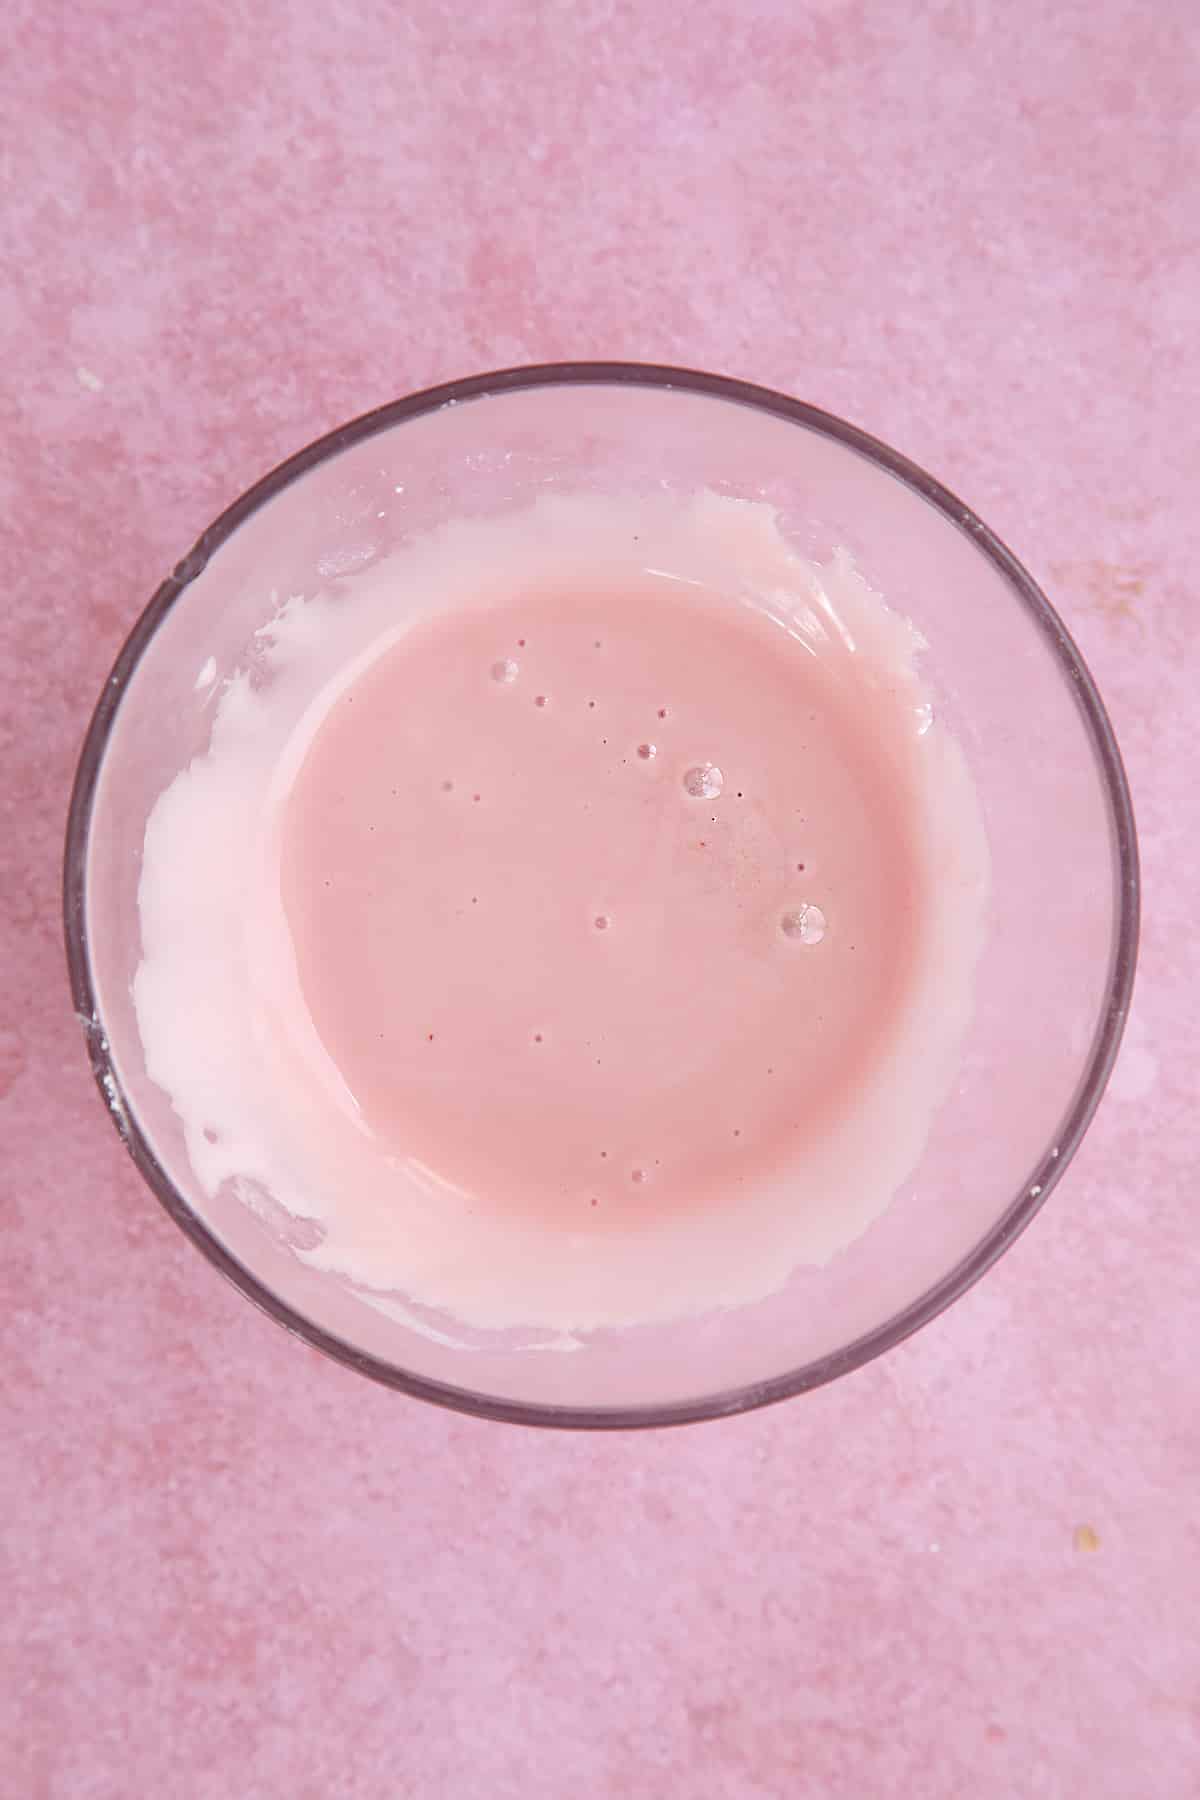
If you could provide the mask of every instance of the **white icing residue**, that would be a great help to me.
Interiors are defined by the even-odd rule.
[[[453,524],[365,569],[374,545],[336,552],[329,575],[358,570],[349,593],[291,596],[260,628],[260,652],[272,679],[260,688],[244,670],[223,685],[208,747],[161,795],[148,820],[139,897],[144,955],[133,988],[148,1073],[173,1099],[197,1181],[210,1196],[229,1180],[257,1186],[296,1219],[316,1222],[318,1242],[294,1250],[306,1262],[368,1290],[371,1304],[444,1341],[406,1303],[486,1328],[544,1327],[547,1348],[576,1349],[580,1330],[656,1320],[754,1300],[778,1289],[799,1262],[824,1263],[862,1232],[916,1167],[934,1110],[954,1075],[983,928],[988,852],[964,761],[916,681],[917,633],[878,599],[842,552],[821,567],[790,553],[768,507],[702,495],[688,507],[670,498],[633,502],[546,497],[524,515]],[[928,961],[892,1057],[866,1081],[853,1114],[805,1154],[803,1192],[835,1200],[797,1206],[795,1180],[740,1197],[738,1205],[598,1240],[468,1211],[470,1198],[446,1189],[434,1173],[380,1154],[307,1015],[279,890],[281,809],[315,735],[337,697],[416,623],[461,604],[503,600],[524,568],[568,579],[582,556],[614,576],[650,567],[740,595],[811,650],[830,642],[910,687],[926,785],[926,833],[944,876],[935,898]],[[195,686],[216,679],[211,657]]]

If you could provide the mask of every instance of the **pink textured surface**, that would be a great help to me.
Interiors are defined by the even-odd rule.
[[[304,7],[212,0],[156,16],[128,0],[10,4],[4,27],[0,441],[3,674],[3,1014],[0,1041],[4,1453],[0,1470],[0,1791],[6,1796],[354,1797],[559,1795],[1116,1797],[1192,1795],[1200,1766],[1198,1320],[1194,1217],[1198,825],[1193,764],[1197,642],[1199,44],[1191,0],[866,4],[709,1],[661,16],[624,0]],[[246,483],[309,437],[399,391],[503,362],[603,354],[682,361],[771,382],[863,423],[959,489],[1047,582],[1099,677],[1128,757],[1143,837],[1148,906],[1136,1013],[1109,1100],[1069,1175],[1027,1237],[968,1299],[896,1353],[836,1387],[762,1415],[660,1436],[576,1440],[470,1423],[379,1391],[285,1337],[213,1274],[143,1191],[97,1103],[65,994],[56,909],[64,801],[84,720],[121,638],[163,571]]]

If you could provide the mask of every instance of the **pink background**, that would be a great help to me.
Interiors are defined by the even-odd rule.
[[[3,1011],[0,1015],[3,1421],[0,1514],[0,1794],[21,1797],[636,1797],[1188,1797],[1200,1783],[1198,1299],[1196,1239],[1196,773],[1200,56],[1193,0],[962,0],[884,8],[853,0],[439,5],[9,1],[3,29],[0,285]],[[578,1439],[475,1424],[376,1389],[283,1335],[215,1276],[140,1187],[93,1092],[61,971],[57,864],[68,783],[87,714],[121,639],[160,577],[213,515],[282,455],[362,409],[433,380],[514,361],[600,355],[680,361],[772,383],[860,422],[942,476],[1012,543],[1061,606],[1110,702],[1138,802],[1148,892],[1142,975],[1128,1042],[1099,1122],[1043,1216],[982,1286],[902,1349],[831,1389],[766,1413],[671,1434]]]

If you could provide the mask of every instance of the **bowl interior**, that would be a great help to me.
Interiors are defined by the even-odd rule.
[[[302,453],[235,505],[160,590],[124,649],[98,709],[81,764],[67,851],[67,927],[77,1005],[92,1020],[92,1054],[109,1104],[143,1172],[175,1217],[246,1293],[317,1344],[404,1388],[498,1416],[579,1424],[658,1422],[736,1409],[825,1380],[892,1343],[958,1293],[1021,1228],[1060,1172],[1087,1122],[1114,1054],[1133,972],[1137,871],[1127,795],[1111,731],[1072,643],[1030,579],[970,513],[902,459],[829,417],[762,391],[676,371],[572,367],[485,378],[386,408]],[[287,1223],[198,1190],[169,1101],[146,1075],[129,989],[141,953],[137,893],[146,817],[159,793],[207,742],[219,678],[247,665],[273,597],[337,586],[352,604],[356,575],[409,538],[453,518],[507,511],[544,492],[706,489],[773,504],[785,535],[802,554],[822,558],[843,545],[891,606],[911,618],[928,642],[921,669],[970,766],[984,816],[992,858],[993,904],[961,1068],[915,1173],[884,1215],[825,1269],[799,1269],[780,1292],[757,1304],[666,1325],[595,1334],[573,1354],[552,1354],[529,1335],[479,1333],[383,1305],[305,1267],[289,1248]],[[218,681],[197,687],[210,657]]]

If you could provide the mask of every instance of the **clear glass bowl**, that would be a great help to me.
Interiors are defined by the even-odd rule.
[[[904,458],[839,419],[778,394],[706,374],[640,365],[583,364],[520,369],[468,379],[384,406],[301,451],[240,498],[207,531],[153,597],[118,657],[87,732],[71,804],[65,858],[65,930],[73,994],[104,1101],[140,1172],[176,1222],[241,1291],[282,1324],[348,1365],[410,1394],[496,1419],[577,1427],[667,1424],[732,1413],[806,1390],[858,1367],[933,1317],[987,1269],[1042,1205],[1087,1129],[1115,1056],[1134,979],[1139,885],[1133,816],[1117,745],[1094,685],[1062,623],[1027,572],[969,509]],[[882,1218],[825,1269],[800,1268],[780,1292],[753,1305],[662,1325],[596,1333],[573,1355],[536,1353],[509,1333],[456,1332],[448,1343],[379,1312],[341,1281],[305,1267],[281,1234],[235,1199],[203,1195],[191,1173],[170,1101],[146,1076],[129,987],[141,955],[137,893],[146,817],[158,794],[207,743],[211,714],[194,674],[211,657],[221,678],[245,663],[270,590],[307,593],[367,566],[401,539],[453,518],[506,510],[547,489],[625,492],[640,486],[703,489],[771,502],[793,547],[814,558],[846,545],[868,579],[929,641],[921,669],[970,764],[985,817],[993,866],[993,910],[958,1080],[936,1118],[921,1164]]]

